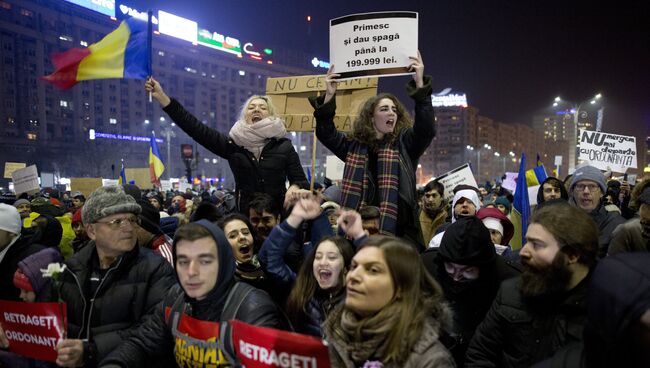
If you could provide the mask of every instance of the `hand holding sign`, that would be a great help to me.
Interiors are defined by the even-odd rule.
[[[5,349],[9,347],[9,340],[8,340],[4,331],[1,324],[0,325],[0,348]]]
[[[56,349],[58,354],[56,362],[59,366],[68,367],[75,367],[83,365],[83,355],[84,357],[83,341],[78,339],[62,339],[57,345]]]
[[[325,80],[326,86],[326,92],[324,102],[325,103],[329,102],[336,92],[337,88],[337,78],[341,76],[333,72],[334,68],[333,63],[328,70]]]
[[[416,57],[410,56],[409,58],[413,61],[409,66],[409,71],[416,72],[413,76],[413,80],[415,81],[417,88],[422,88],[424,84],[423,80],[424,78],[424,66],[421,55],[419,49]]]

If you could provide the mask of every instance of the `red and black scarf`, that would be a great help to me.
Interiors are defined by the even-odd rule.
[[[397,223],[399,188],[399,152],[389,143],[377,149],[377,183],[379,194],[380,224],[379,228],[381,234],[395,236]],[[354,140],[347,154],[341,190],[341,205],[346,208],[358,210],[367,203],[368,184],[369,178],[367,170],[368,154],[368,146]]]

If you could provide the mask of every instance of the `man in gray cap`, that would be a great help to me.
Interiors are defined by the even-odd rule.
[[[603,199],[607,188],[604,175],[600,170],[592,166],[587,165],[579,168],[574,172],[570,189],[571,196],[570,203],[584,211],[596,222],[599,230],[599,250],[598,254],[599,258],[606,256],[614,229],[619,225],[625,222],[625,219],[619,214],[615,212],[608,212],[603,205]]]
[[[83,206],[82,219],[91,242],[66,261],[66,268],[58,278],[59,285],[45,291],[44,300],[56,300],[60,298],[67,306],[68,325],[67,338],[60,341],[57,346],[57,364],[64,367],[95,366],[105,356],[131,335],[144,317],[152,313],[168,291],[176,282],[174,271],[167,261],[150,250],[138,247],[135,229],[138,225],[141,208],[120,186],[101,187],[94,191]]]
[[[650,252],[650,179],[646,179],[635,187],[632,193],[632,199],[631,203],[639,210],[636,216],[615,229],[608,253],[610,255],[625,252]]]

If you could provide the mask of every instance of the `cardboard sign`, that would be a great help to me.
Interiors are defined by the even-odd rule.
[[[587,162],[591,165],[605,171],[611,171],[623,173],[629,168],[637,168],[637,162],[636,139],[634,136],[626,136],[586,130],[580,130],[579,152],[579,159]]]
[[[106,187],[107,186],[115,186],[119,185],[119,180],[117,179],[102,179],[102,186]]]
[[[16,170],[12,172],[12,180],[14,184],[14,190],[16,195],[20,195],[21,193],[25,193],[38,192],[40,189],[38,178],[38,174],[36,165],[31,165],[31,166]]]
[[[13,178],[12,177],[12,173],[15,171],[26,167],[26,163],[10,162],[5,162],[4,173],[4,178],[9,179]]]
[[[269,95],[280,116],[284,119],[287,131],[313,131],[315,127],[315,119],[313,115],[313,109],[309,102],[308,97],[318,95],[319,91],[325,91],[324,75],[317,75],[313,76],[298,76],[275,78],[267,78],[266,94]],[[378,78],[361,78],[356,80],[343,81],[338,84],[336,97],[337,115],[333,119],[338,131],[351,131],[354,120],[361,105],[369,98],[377,94]]]
[[[56,347],[59,340],[64,338],[67,327],[66,303],[31,303],[7,301],[0,301],[0,320],[6,336],[10,343],[9,350],[15,353],[27,357],[54,362],[57,356]]]
[[[374,13],[354,14],[330,20],[330,61],[334,68],[334,72],[340,74],[340,79],[355,78],[363,76],[385,76],[413,74],[407,69],[412,62],[409,56],[417,56],[418,46],[418,12],[376,12]]]
[[[103,186],[102,178],[71,178],[70,181],[71,192],[77,191],[81,192],[87,199],[93,191]]]
[[[125,170],[126,178],[128,182],[134,181],[137,186],[141,189],[153,189],[153,183],[152,185],[149,171],[149,167],[145,168],[126,168]]]
[[[164,191],[168,191],[172,190],[172,185],[170,180],[162,180],[160,181],[161,185],[161,190]]]
[[[452,200],[454,195],[453,190],[457,185],[461,184],[465,184],[477,187],[477,183],[468,163],[463,165],[433,179],[444,185],[444,194],[443,198],[446,203]]]
[[[322,368],[330,366],[328,351],[323,341],[315,337],[268,328],[254,326],[235,320],[228,321],[232,328],[233,344],[238,361],[246,368],[289,367]]]
[[[506,177],[500,186],[508,190],[512,193],[514,194],[514,193],[516,189],[516,181],[518,177],[518,172],[507,172],[505,173]]]

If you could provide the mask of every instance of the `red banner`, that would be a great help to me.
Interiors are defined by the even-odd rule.
[[[323,341],[315,337],[268,328],[254,326],[235,320],[228,321],[232,328],[233,344],[237,358],[246,368],[286,367],[319,368],[330,368],[328,350]]]
[[[66,303],[32,303],[5,301],[0,301],[0,322],[6,336],[10,343],[9,350],[15,353],[27,357],[54,362],[57,356],[56,347],[59,340],[64,338],[67,327],[66,310]]]

